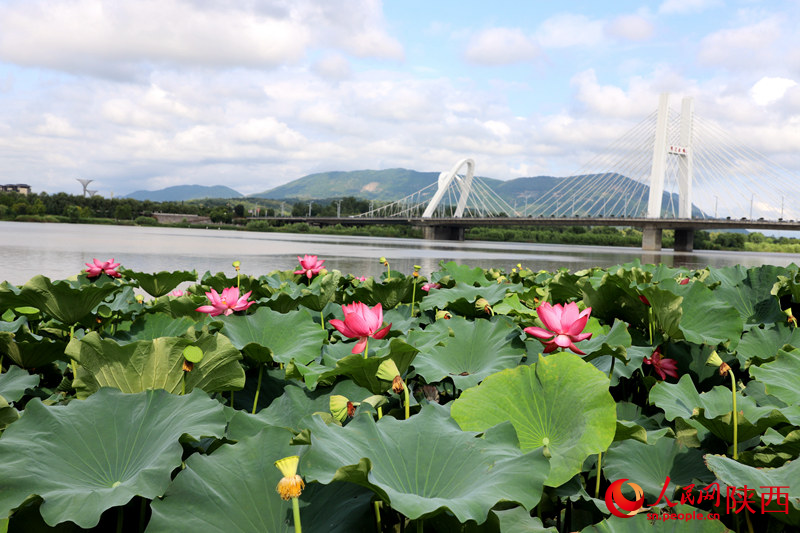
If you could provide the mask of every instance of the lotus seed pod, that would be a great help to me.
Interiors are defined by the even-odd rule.
[[[329,408],[333,417],[342,422],[348,417],[348,405],[350,403],[347,397],[340,395],[331,395],[329,402]]]
[[[239,269],[241,264],[240,261],[236,260],[237,261],[233,261],[232,266],[237,269]]]
[[[400,373],[400,372],[395,362],[391,359],[387,359],[381,363],[376,374],[379,379],[387,381],[393,381]]]

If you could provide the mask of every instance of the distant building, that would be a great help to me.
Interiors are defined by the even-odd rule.
[[[31,187],[27,184],[7,184],[5,185],[0,185],[0,192],[16,192],[25,195],[29,194],[31,191]]]

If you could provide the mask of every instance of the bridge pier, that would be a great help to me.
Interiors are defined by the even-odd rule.
[[[676,229],[674,233],[674,251],[679,252],[693,252],[694,229]]]
[[[463,241],[465,233],[463,226],[436,225],[426,226],[423,227],[423,238],[427,240],[442,240]]]
[[[662,229],[654,225],[645,225],[642,229],[642,249],[646,251],[660,251],[662,248]]]

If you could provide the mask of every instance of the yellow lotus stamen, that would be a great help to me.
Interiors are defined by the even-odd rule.
[[[295,475],[281,478],[277,486],[277,491],[282,499],[287,501],[293,498],[296,498],[300,496],[304,487],[304,483],[300,475],[295,474]]]

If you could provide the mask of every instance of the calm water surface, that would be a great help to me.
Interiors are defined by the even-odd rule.
[[[639,258],[643,262],[695,268],[741,264],[750,267],[764,264],[783,265],[800,262],[800,255],[739,252],[702,251],[691,253],[676,253],[669,249],[658,253],[644,252],[637,248],[472,241],[461,242],[367,237],[245,232],[223,230],[8,222],[0,221],[0,279],[20,285],[38,273],[54,279],[62,279],[76,274],[94,257],[103,260],[113,258],[127,268],[145,272],[168,270],[226,271],[233,275],[231,261],[241,260],[243,273],[259,276],[274,270],[284,270],[297,267],[297,255],[313,254],[325,259],[327,267],[358,275],[375,276],[384,271],[377,258],[385,255],[394,271],[411,272],[415,264],[421,265],[424,275],[438,269],[439,260],[451,261],[472,266],[511,268],[518,263],[533,269],[554,270],[563,266],[576,270],[592,266],[612,266]]]

